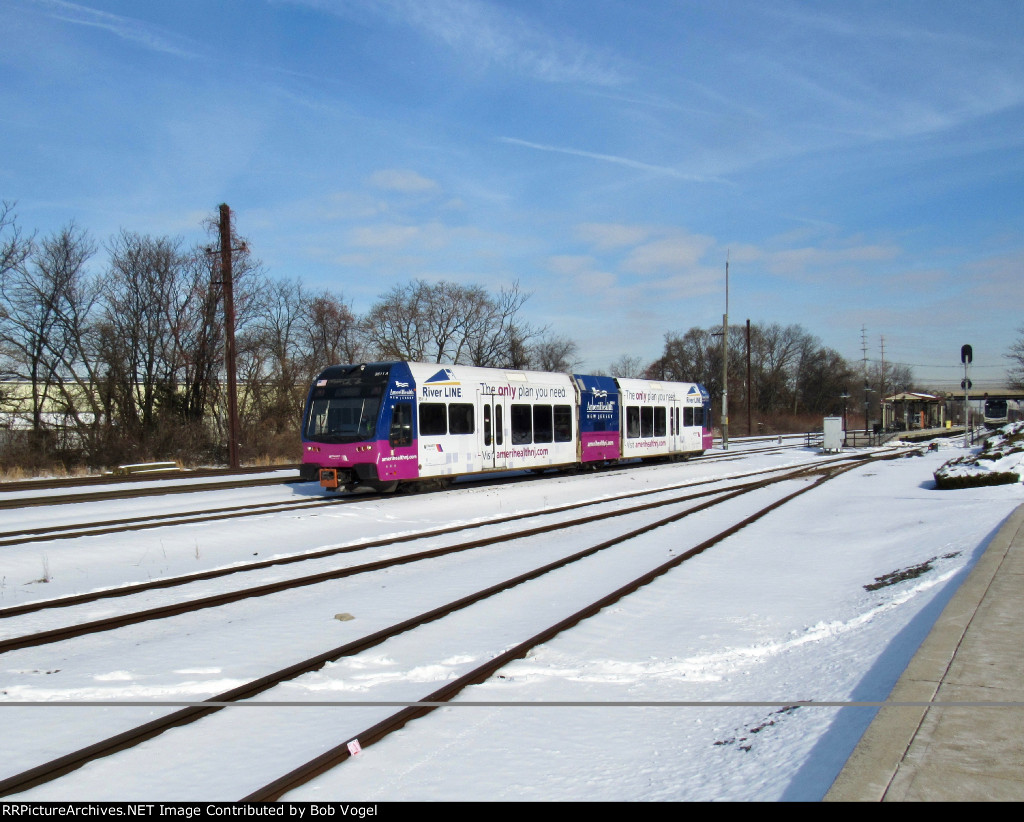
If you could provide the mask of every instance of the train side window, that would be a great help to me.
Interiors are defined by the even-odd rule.
[[[513,404],[511,407],[511,434],[512,444],[516,445],[521,444],[528,444],[533,442],[532,421],[533,423],[532,406],[523,404]]]
[[[408,403],[399,403],[394,406],[393,410],[391,427],[389,435],[389,444],[393,447],[400,447],[412,445],[412,406]]]
[[[495,434],[496,444],[499,446],[503,445],[503,406],[497,405],[495,408]]]
[[[449,433],[454,435],[459,434],[470,434],[474,433],[474,406],[471,404],[454,403],[448,406],[448,419]]]
[[[568,405],[556,405],[554,408],[554,436],[556,442],[569,442],[573,441],[572,421],[572,407]]]
[[[654,415],[654,436],[665,436],[667,432],[667,413],[665,407],[656,407],[653,409]]]
[[[639,438],[641,427],[640,424],[640,408],[635,406],[629,406],[626,410],[626,417],[627,427],[626,434],[627,438]]]
[[[534,405],[533,410],[534,436],[534,442],[541,443],[549,443],[553,441],[553,428],[552,405]]]
[[[444,403],[420,403],[419,408],[419,426],[420,436],[437,436],[447,434],[447,409]]]
[[[653,436],[653,407],[646,406],[641,408],[641,437],[649,437]]]
[[[684,427],[694,427],[694,408],[689,406],[684,409]]]
[[[491,405],[488,403],[483,406],[484,443],[485,446],[492,446],[492,422],[491,413],[492,409]]]

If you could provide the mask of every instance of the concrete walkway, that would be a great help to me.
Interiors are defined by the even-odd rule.
[[[890,694],[888,702],[928,702],[929,706],[898,706],[881,708],[826,796],[824,801],[1024,801],[1024,504],[1009,517],[943,613]],[[951,702],[970,704],[950,706]]]

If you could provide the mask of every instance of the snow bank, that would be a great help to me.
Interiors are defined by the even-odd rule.
[[[941,466],[935,473],[936,486],[941,489],[946,489],[1018,483],[1024,473],[1024,421],[1005,426],[989,437],[979,452],[957,458]]]

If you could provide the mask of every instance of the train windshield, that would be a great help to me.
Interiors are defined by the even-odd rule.
[[[357,442],[375,438],[378,414],[387,381],[367,382],[360,376],[334,380],[321,380],[313,387],[309,413],[304,432],[306,439],[320,442],[339,443]]]

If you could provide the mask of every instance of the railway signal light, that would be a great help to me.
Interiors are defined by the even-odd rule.
[[[964,378],[961,383],[961,387],[964,392],[964,448],[969,447],[970,437],[970,420],[969,391],[972,387],[972,383],[968,377],[968,365],[973,361],[973,350],[971,344],[964,344],[961,348],[961,361],[964,367]]]

